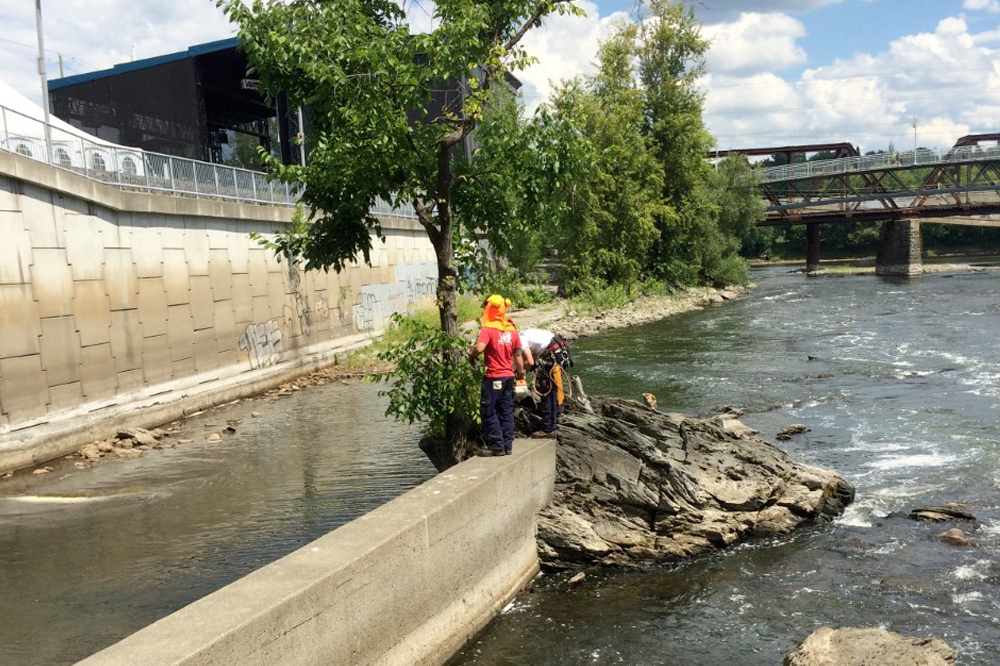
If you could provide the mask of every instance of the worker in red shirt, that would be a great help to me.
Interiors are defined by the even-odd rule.
[[[482,326],[475,344],[469,351],[469,361],[474,364],[481,353],[485,357],[486,371],[482,386],[480,409],[483,427],[489,449],[493,455],[511,455],[514,436],[514,380],[524,377],[524,363],[521,350],[522,346],[518,332],[507,326],[505,299],[496,293],[487,299],[481,321]]]

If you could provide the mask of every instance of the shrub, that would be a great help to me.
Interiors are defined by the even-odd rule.
[[[388,389],[379,391],[380,395],[390,398],[386,414],[410,423],[421,421],[427,424],[427,435],[432,438],[444,438],[449,418],[456,418],[470,428],[479,422],[479,399],[483,369],[480,363],[474,367],[464,360],[470,342],[461,335],[449,336],[436,326],[417,320],[394,315],[393,324],[400,334],[399,339],[391,342],[378,354],[378,358],[394,364],[396,369],[378,379],[390,385]]]

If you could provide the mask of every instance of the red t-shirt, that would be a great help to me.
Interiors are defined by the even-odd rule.
[[[515,377],[513,366],[513,356],[515,351],[521,349],[521,341],[517,331],[502,331],[489,327],[484,327],[480,330],[477,343],[486,343],[484,354],[486,365],[486,378],[500,378]]]

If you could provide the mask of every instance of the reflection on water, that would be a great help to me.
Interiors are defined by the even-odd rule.
[[[110,644],[178,608],[290,552],[430,478],[435,470],[417,447],[414,429],[386,420],[376,386],[356,383],[312,388],[275,401],[247,401],[208,412],[185,422],[185,435],[195,441],[125,462],[109,461],[80,472],[64,462],[46,477],[17,476],[0,487],[0,665],[18,666],[69,664]],[[235,434],[215,443],[204,442],[203,434],[223,429],[229,420],[239,420]]]
[[[560,665],[599,664],[717,666],[721,664],[774,665],[797,643],[820,626],[883,626],[907,635],[941,637],[958,650],[965,666],[990,666],[1000,663],[1000,432],[997,398],[1000,394],[1000,272],[930,275],[911,281],[858,276],[811,279],[779,267],[757,272],[758,291],[743,300],[578,342],[574,347],[577,369],[590,393],[639,398],[644,391],[656,393],[660,409],[707,414],[728,405],[747,408],[743,420],[770,439],[789,423],[805,423],[811,431],[780,445],[799,460],[841,471],[858,489],[857,503],[837,523],[807,529],[789,537],[749,544],[703,559],[642,574],[594,573],[579,587],[545,576],[455,662],[462,665]],[[968,502],[979,523],[961,526],[978,547],[956,549],[936,537],[948,527],[914,522],[893,513],[950,501]]]

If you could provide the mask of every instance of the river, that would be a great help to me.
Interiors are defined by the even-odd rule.
[[[152,451],[135,460],[107,460],[87,470],[76,470],[69,459],[53,464],[54,472],[40,477],[22,473],[0,483],[0,663],[4,666],[56,666],[73,663],[201,597],[306,544],[434,476],[434,468],[416,445],[413,428],[387,420],[377,386],[360,382],[334,383],[274,399],[257,399],[224,406],[186,420],[173,440],[192,439],[171,449]],[[223,430],[231,422],[237,431],[218,442],[205,442],[205,434]]]
[[[908,282],[864,276],[809,278],[779,266],[756,272],[757,291],[740,300],[576,342],[577,370],[591,392],[636,397],[649,390],[657,395],[660,408],[707,414],[729,405],[747,409],[743,420],[769,439],[791,422],[806,424],[810,431],[780,445],[795,458],[842,472],[858,489],[857,502],[841,520],[783,538],[759,541],[697,560],[644,573],[591,572],[581,585],[569,586],[561,576],[542,576],[469,646],[455,664],[493,666],[598,664],[716,666],[732,664],[776,666],[796,643],[820,626],[880,625],[907,635],[942,637],[961,652],[963,666],[1000,664],[1000,427],[996,422],[1000,375],[1000,272],[930,274]],[[56,666],[73,662],[311,540],[430,477],[435,471],[415,446],[415,430],[386,420],[376,386],[356,382],[310,389],[276,400],[244,401],[188,419],[179,436],[195,440],[175,448],[77,471],[68,460],[40,478],[24,473],[0,483],[0,665]],[[980,521],[968,531],[977,548],[956,548],[936,540],[945,527],[889,517],[889,513],[950,501],[967,502]],[[203,438],[231,421],[237,432],[214,444]]]
[[[933,273],[911,281],[859,276],[809,278],[782,266],[756,271],[757,290],[743,300],[580,341],[574,347],[578,370],[590,392],[637,398],[647,390],[657,395],[659,409],[708,414],[730,405],[746,409],[743,421],[772,441],[778,429],[796,422],[811,429],[780,446],[796,459],[840,471],[858,490],[856,502],[840,520],[786,537],[753,542],[705,558],[644,573],[591,572],[584,583],[570,587],[562,576],[543,576],[454,661],[455,665],[517,666],[603,664],[713,666],[777,666],[794,645],[821,626],[882,626],[906,635],[940,637],[959,651],[963,666],[1000,664],[1000,426],[997,421],[1000,386],[1000,272]],[[979,519],[975,526],[961,524],[977,547],[959,549],[936,539],[949,525],[924,524],[890,514],[951,501],[965,502]]]

